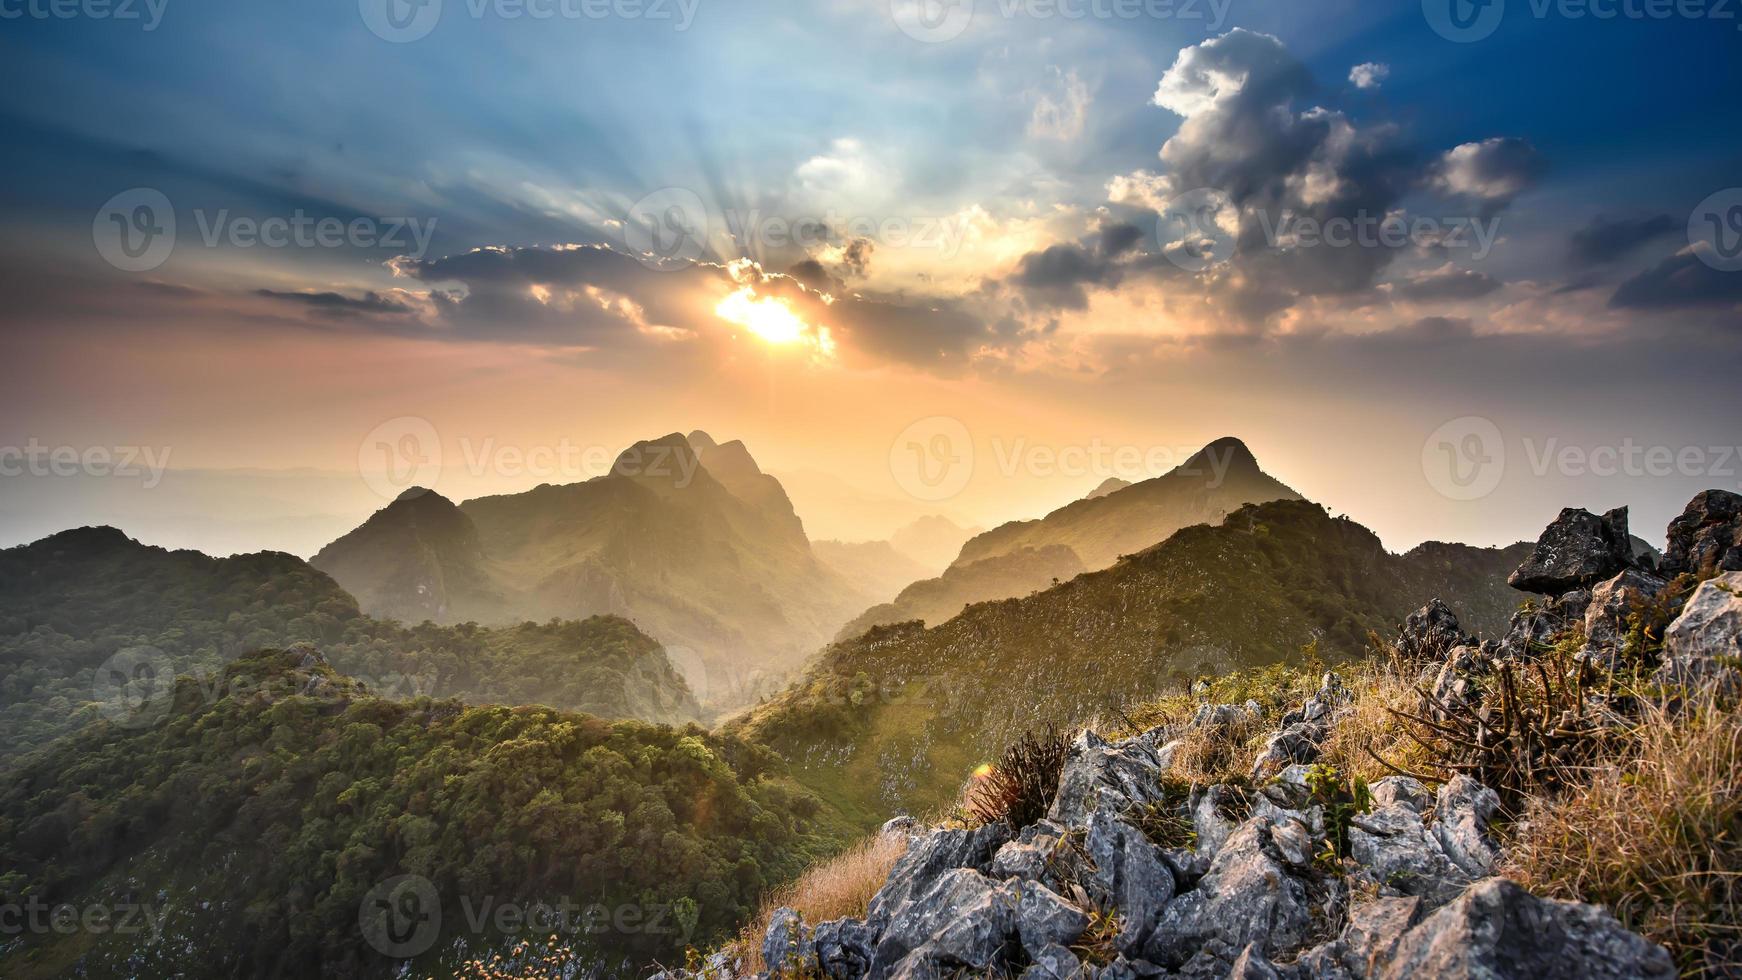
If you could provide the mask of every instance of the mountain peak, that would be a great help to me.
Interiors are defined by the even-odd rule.
[[[1132,485],[1131,481],[1124,480],[1118,477],[1109,477],[1083,498],[1086,499],[1097,499],[1103,497]]]
[[[395,499],[394,503],[417,500],[426,496],[432,496],[434,499],[452,503],[431,489],[419,486],[413,486],[399,494]]]
[[[690,432],[686,439],[698,453],[707,451],[718,447],[718,443],[705,431],[698,429]]]
[[[1201,471],[1206,467],[1216,472],[1245,471],[1257,471],[1259,467],[1256,459],[1244,442],[1237,437],[1225,436],[1212,441],[1192,456],[1182,468],[1189,471]]]

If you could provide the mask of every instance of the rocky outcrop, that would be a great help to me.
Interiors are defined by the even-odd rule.
[[[1663,662],[1653,677],[1660,684],[1682,688],[1713,685],[1732,694],[1742,691],[1742,572],[1729,572],[1702,583],[1688,600],[1681,613],[1665,632],[1662,652]]]
[[[1742,571],[1742,494],[1714,488],[1696,495],[1681,515],[1670,522],[1667,535],[1667,547],[1660,566],[1666,574],[1687,572],[1704,575],[1719,571]]]
[[[1541,899],[1494,875],[1503,855],[1489,828],[1500,803],[1494,792],[1463,775],[1432,791],[1413,778],[1396,775],[1373,784],[1370,804],[1347,820],[1344,860],[1325,862],[1335,829],[1322,771],[1294,761],[1249,788],[1219,785],[1182,793],[1163,782],[1176,747],[1157,730],[1118,741],[1084,731],[1073,742],[1060,775],[1060,790],[1047,817],[1014,831],[1004,825],[934,830],[915,839],[861,919],[842,919],[809,929],[788,909],[775,914],[763,951],[775,975],[871,980],[993,974],[1032,980],[1135,980],[1156,977],[1253,980],[1385,980],[1420,977],[1571,978],[1672,977],[1669,955],[1594,906]],[[1270,744],[1301,725],[1327,729],[1348,701],[1341,681],[1330,673],[1313,696],[1285,716]],[[1453,617],[1428,607],[1405,630],[1415,650],[1475,651]],[[1206,705],[1186,726],[1239,724],[1257,705]]]
[[[1618,573],[1632,562],[1633,549],[1627,527],[1627,510],[1624,506],[1599,516],[1578,508],[1563,509],[1555,521],[1543,532],[1531,554],[1508,578],[1508,584],[1523,591],[1558,596],[1579,588],[1587,588]]]

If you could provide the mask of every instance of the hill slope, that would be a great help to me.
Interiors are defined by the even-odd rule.
[[[100,722],[23,760],[0,790],[0,902],[144,907],[155,936],[120,930],[59,935],[46,929],[8,940],[7,976],[373,977],[458,974],[462,963],[508,952],[532,930],[537,950],[559,949],[584,976],[637,975],[650,958],[680,959],[684,945],[718,935],[753,910],[762,890],[791,875],[834,838],[815,821],[818,803],[763,777],[771,759],[764,750],[702,732],[599,719],[542,708],[470,707],[457,701],[391,701],[371,696],[307,649],[255,653],[230,664],[208,685],[181,678],[154,725],[127,727]],[[384,884],[413,875],[436,905],[420,902],[403,930],[379,930]],[[544,919],[495,919],[497,907],[526,909],[545,902]],[[605,927],[586,910],[603,906]]]
[[[1475,628],[1500,631],[1506,620],[1494,612],[1517,604],[1504,579],[1528,550],[1431,546],[1400,556],[1386,552],[1371,531],[1305,501],[1276,501],[1241,508],[1219,526],[1196,525],[1103,571],[1089,573],[1030,597],[978,604],[931,630],[910,623],[881,627],[827,649],[798,684],[730,726],[777,749],[795,765],[795,774],[867,825],[894,812],[922,812],[951,798],[967,772],[1033,726],[1084,721],[1138,699],[1182,688],[1192,677],[1298,658],[1309,645],[1327,661],[1359,655],[1371,630],[1387,633],[1426,597],[1443,596]]]
[[[0,551],[0,748],[10,752],[46,741],[96,719],[109,690],[103,668],[125,650],[133,667],[211,676],[246,651],[301,642],[322,642],[337,667],[389,695],[459,696],[474,702],[540,703],[607,716],[674,722],[697,719],[702,711],[658,644],[621,619],[609,618],[485,629],[474,625],[407,627],[366,617],[330,577],[291,555],[269,553],[214,559],[194,551],[169,551],[136,543],[114,528],[85,528],[54,535],[33,544]]]
[[[870,608],[843,627],[836,639],[849,639],[874,626],[916,620],[933,626],[961,613],[966,605],[1027,594],[1048,587],[1086,571],[1082,562],[1072,550],[1062,545],[1050,545],[1037,548],[1024,548],[972,562],[952,565],[941,576],[912,582],[891,601]]]

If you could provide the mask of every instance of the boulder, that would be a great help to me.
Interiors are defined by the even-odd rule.
[[[900,837],[910,839],[924,831],[924,827],[914,818],[907,815],[898,815],[885,822],[880,829],[879,836]]]
[[[1477,977],[1498,980],[1669,980],[1677,975],[1669,954],[1661,947],[1623,928],[1609,913],[1596,906],[1537,898],[1505,878],[1490,878],[1478,884],[1404,934],[1378,976],[1391,980],[1412,980],[1424,977]]]
[[[1399,634],[1396,644],[1398,650],[1406,659],[1423,662],[1434,662],[1444,660],[1451,649],[1461,645],[1473,644],[1475,640],[1463,632],[1453,611],[1440,599],[1436,598],[1408,616]]]
[[[891,871],[884,885],[870,903],[867,921],[875,929],[880,929],[915,897],[928,890],[939,877],[947,872],[960,868],[987,869],[995,853],[1009,838],[1008,826],[1000,820],[973,830],[953,829],[935,831],[913,842]]]
[[[1091,898],[1101,909],[1118,914],[1121,926],[1113,944],[1121,953],[1136,953],[1149,937],[1163,909],[1176,892],[1175,881],[1159,851],[1140,830],[1125,821],[1108,808],[1104,807],[1090,817],[1084,848],[1093,868],[1083,883]]]
[[[1158,779],[1169,766],[1171,747],[1156,747],[1154,738],[1141,736],[1112,745],[1086,729],[1071,744],[1061,773],[1058,791],[1048,815],[1053,822],[1073,829],[1085,826],[1089,816],[1104,804],[1123,810],[1136,805],[1162,801],[1164,797]]]
[[[1268,816],[1256,815],[1241,826],[1220,849],[1210,869],[1195,889],[1175,897],[1167,906],[1144,948],[1144,959],[1169,968],[1179,968],[1215,940],[1233,947],[1227,963],[1249,944],[1267,957],[1302,946],[1313,922],[1305,885],[1287,870],[1272,836],[1276,828]]]
[[[1582,509],[1566,508],[1543,532],[1531,554],[1508,578],[1508,584],[1523,591],[1558,596],[1578,588],[1588,587],[1615,575],[1630,564],[1632,549],[1627,529],[1627,509],[1623,507],[1608,512],[1600,517]]]
[[[1350,856],[1359,869],[1357,876],[1374,884],[1383,896],[1414,896],[1433,908],[1453,900],[1470,882],[1471,877],[1449,858],[1435,835],[1426,825],[1420,812],[1403,803],[1396,803],[1353,818],[1349,830]]]
[[[1489,824],[1500,806],[1497,794],[1470,777],[1460,774],[1441,787],[1436,799],[1433,834],[1447,858],[1465,874],[1473,879],[1493,874],[1501,853],[1488,832]]]
[[[1349,911],[1348,924],[1336,944],[1339,961],[1344,970],[1359,980],[1378,976],[1384,965],[1392,959],[1397,946],[1409,929],[1417,923],[1423,913],[1423,903],[1417,897],[1380,897],[1354,905]]]
[[[874,953],[875,935],[863,921],[849,918],[844,918],[821,923],[815,927],[813,938],[814,954],[821,974],[831,980],[858,980],[868,973]]]
[[[1700,584],[1677,617],[1664,632],[1663,662],[1653,679],[1666,686],[1694,688],[1710,684],[1732,694],[1742,688],[1742,673],[1736,669],[1742,662],[1742,572],[1728,572]]]
[[[799,913],[788,907],[781,907],[773,913],[762,947],[763,957],[771,976],[809,977],[818,973],[818,964],[810,932]]]
[[[1383,778],[1371,784],[1370,791],[1375,809],[1393,805],[1403,805],[1419,813],[1425,813],[1427,808],[1433,803],[1434,797],[1421,782],[1412,777],[1398,775]]]
[[[1030,956],[1038,959],[1041,952],[1052,946],[1068,946],[1076,941],[1090,924],[1088,915],[1044,885],[1029,883],[1016,886],[1018,896],[1015,908],[1016,929],[1021,943]]]
[[[1078,980],[1085,975],[1080,962],[1076,955],[1064,946],[1053,945],[1032,954],[1032,963],[1021,976],[1020,980]]]
[[[1708,574],[1719,571],[1742,571],[1742,494],[1714,488],[1696,495],[1680,515],[1670,522],[1667,533],[1667,545],[1660,570],[1667,575],[1683,573]]]
[[[1585,615],[1586,645],[1584,653],[1589,660],[1611,670],[1616,669],[1620,664],[1629,630],[1629,617],[1641,612],[1667,583],[1653,572],[1629,568],[1593,587]]]
[[[869,973],[873,980],[902,974],[923,975],[928,968],[945,974],[966,968],[978,972],[1004,968],[1016,946],[1016,898],[1011,889],[970,868],[956,868],[938,877],[928,890],[906,903],[881,932]]]

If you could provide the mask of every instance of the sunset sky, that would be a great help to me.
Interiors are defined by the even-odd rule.
[[[880,537],[897,518],[935,512],[982,525],[1045,513],[1110,477],[1152,477],[1217,436],[1240,436],[1270,473],[1401,549],[1434,537],[1488,544],[1533,537],[1561,506],[1634,506],[1635,530],[1652,540],[1698,489],[1742,486],[1742,126],[1742,22],[1730,16],[1600,19],[1513,0],[1484,36],[1456,38],[1428,3],[984,0],[930,19],[914,0],[508,0],[134,1],[131,17],[43,16],[20,0],[0,22],[0,344],[0,546],[77,523],[116,522],[153,544],[310,550],[386,501],[371,453],[411,446],[436,488],[457,498],[595,476],[630,441],[699,428],[746,442],[764,468],[786,477],[814,536]],[[165,462],[172,479],[91,472],[93,447]],[[912,477],[904,460],[953,465],[959,488]],[[877,521],[849,516],[848,494],[886,503]],[[76,474],[41,463],[57,449],[82,454]]]

